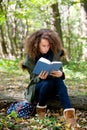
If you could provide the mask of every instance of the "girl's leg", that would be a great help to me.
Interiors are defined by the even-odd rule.
[[[36,98],[38,98],[39,105],[41,106],[45,106],[49,96],[53,93],[54,90],[53,81],[52,79],[49,79],[45,80],[41,80],[35,87],[35,94]]]
[[[55,80],[56,84],[57,93],[59,97],[59,101],[60,100],[62,106],[63,106],[64,109],[69,108],[71,108],[70,100],[67,92],[67,89],[62,79],[60,78],[55,78],[56,82]]]
[[[75,113],[75,109],[73,108],[71,108],[71,106],[69,98],[67,91],[67,89],[62,79],[61,78],[57,78],[55,79],[57,84],[56,83],[57,91],[57,92],[59,96],[59,98],[64,109],[64,113],[63,111],[64,115],[64,116],[67,126],[69,123],[70,128],[74,130],[80,130],[80,128],[79,128],[77,123],[76,122]]]

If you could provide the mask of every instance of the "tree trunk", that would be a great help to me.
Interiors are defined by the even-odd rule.
[[[4,31],[3,25],[0,25],[0,29],[1,41],[2,52],[5,56],[6,55],[8,54],[7,49],[7,43],[5,39],[5,38],[4,34],[5,36]],[[0,1],[0,11],[3,12],[2,2],[1,4],[1,2],[3,1]]]
[[[78,109],[87,110],[87,96],[86,95],[84,96],[70,96],[70,98],[71,104],[73,108]],[[21,99],[17,99],[10,97],[3,96],[5,97],[3,97],[0,93],[0,109],[5,108],[6,108],[13,102],[20,100],[23,100],[20,98]],[[49,109],[58,109],[63,107],[61,106],[57,95],[55,98],[54,96],[54,98],[49,100],[47,104]]]
[[[83,53],[82,58],[84,61],[87,60],[87,0],[85,0],[81,1],[83,0],[79,1],[81,2],[81,14],[82,26],[82,30],[83,44]]]
[[[1,25],[0,27],[1,38],[2,40],[1,41],[2,51],[4,55],[7,55],[8,54],[7,49],[7,45],[6,47],[7,43],[5,41],[3,30]]]
[[[76,109],[80,109],[87,110],[87,96],[86,95],[84,96],[70,96],[70,99],[72,107]],[[53,109],[61,108],[62,107],[59,101],[58,97],[55,97],[55,98],[49,101],[48,104],[48,106],[51,110],[52,109],[55,108]]]
[[[52,8],[54,21],[55,30],[57,31],[61,39],[63,45],[62,31],[61,28],[61,20],[58,6],[58,3],[56,3],[51,6]]]

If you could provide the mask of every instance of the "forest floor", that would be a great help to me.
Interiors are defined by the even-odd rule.
[[[20,99],[23,98],[23,94],[24,90],[27,86],[29,81],[28,82],[29,78],[29,77],[27,72],[22,72],[18,74],[19,73],[10,73],[3,71],[0,70],[0,99],[4,99],[8,97],[12,98],[16,98]],[[12,128],[12,130],[32,130],[30,129],[37,130],[58,130],[56,129],[61,130],[71,130],[68,128],[63,127],[63,121],[61,117],[62,117],[62,115],[60,111],[63,111],[61,110],[53,112],[52,117],[54,117],[56,119],[55,126],[54,123],[52,127],[53,119],[51,118],[48,120],[47,118],[46,121],[43,121],[41,122],[32,118],[30,121],[30,119],[28,120],[23,120],[23,119],[15,123],[18,124],[20,124],[23,126],[21,127],[16,129],[13,125]],[[75,89],[76,85],[77,87],[77,81],[76,83],[74,78],[74,81],[71,81],[67,79],[68,80],[65,80],[66,83],[68,87],[69,94],[75,94],[80,93],[87,94],[87,89],[84,89],[83,85],[84,86],[86,87],[86,83],[87,81],[85,80],[79,81],[78,87],[79,85],[79,87]],[[82,129],[83,130],[87,130],[87,111],[85,110],[76,110],[76,115],[77,121],[80,125]],[[9,126],[9,129],[8,126],[6,126],[4,127],[8,129],[3,129],[2,128],[1,124],[0,123],[0,128],[1,128],[0,130],[9,130],[11,129],[11,126]],[[2,115],[4,114],[2,114],[4,110],[2,110],[4,109],[0,110],[0,116]],[[1,123],[2,122],[2,119],[0,119]],[[10,125],[12,125],[15,124],[14,122],[13,124]],[[4,119],[7,120],[7,119],[8,118]],[[15,126],[19,127],[16,125],[15,125]],[[5,122],[4,123],[5,125]]]

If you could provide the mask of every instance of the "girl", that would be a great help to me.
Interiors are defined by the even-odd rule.
[[[64,110],[64,116],[66,121],[75,129],[77,126],[75,118],[75,109],[73,108],[71,108],[71,106],[66,86],[63,81],[65,79],[65,75],[62,69],[62,67],[60,70],[56,71],[53,70],[49,76],[48,73],[44,71],[43,71],[38,75],[33,74],[32,72],[35,66],[35,65],[40,57],[43,57],[51,61],[55,61],[53,60],[59,61],[65,55],[65,51],[63,50],[61,42],[59,37],[57,33],[52,30],[48,29],[40,29],[35,32],[28,37],[24,45],[26,56],[25,60],[22,65],[22,68],[26,68],[28,71],[30,75],[30,83],[27,89],[24,94],[26,99],[30,102],[33,102],[35,98],[37,102],[36,109],[36,111],[40,118],[41,118],[45,115],[47,106],[47,101],[48,99],[56,94],[59,96],[59,99]]]

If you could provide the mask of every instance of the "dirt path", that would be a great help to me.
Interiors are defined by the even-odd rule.
[[[0,99],[4,98],[5,97],[19,98],[23,98],[23,93],[29,82],[29,77],[28,73],[24,72],[22,73],[21,71],[18,75],[18,73],[11,73],[0,71]],[[77,81],[73,81],[76,79],[69,80],[71,79],[66,79],[65,82],[67,83],[65,83],[67,86],[69,95],[73,95],[77,94],[82,95],[83,93],[83,95],[87,94],[87,88],[86,90],[87,85],[85,84],[87,84],[87,80],[86,79]]]

